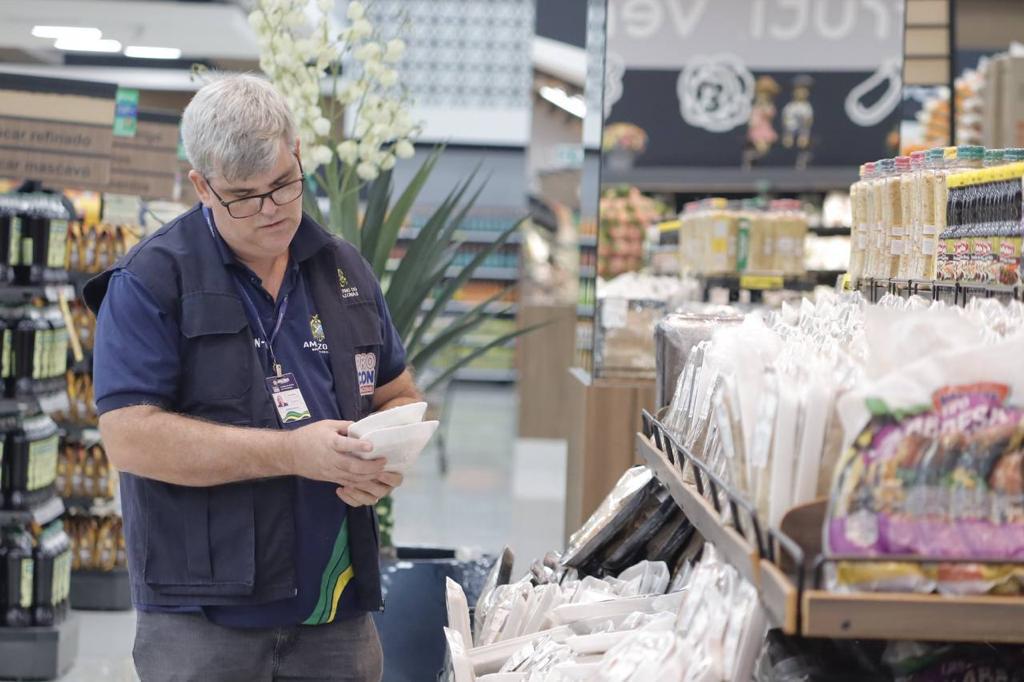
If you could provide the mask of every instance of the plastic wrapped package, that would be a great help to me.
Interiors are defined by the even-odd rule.
[[[598,301],[595,346],[595,375],[604,378],[656,378],[654,334],[656,325],[665,314],[668,306],[664,300],[649,300],[626,298],[614,296],[604,296]]]
[[[627,582],[638,581],[638,586],[635,593],[640,596],[656,594],[664,594],[668,588],[670,577],[669,569],[665,562],[644,560],[622,572],[618,579]]]
[[[450,665],[450,674],[449,679],[453,682],[474,682],[475,678],[472,662],[466,652],[466,647],[461,635],[455,630],[445,627],[444,633],[448,649],[448,654]]]
[[[669,314],[659,321],[655,329],[656,371],[656,407],[660,408],[672,401],[671,391],[677,386],[679,376],[693,348],[702,341],[709,340],[716,329],[724,325],[741,323],[744,315],[736,309],[720,306],[706,306],[707,312],[693,312]]]
[[[483,626],[489,615],[495,601],[496,591],[499,586],[506,585],[510,581],[514,560],[514,555],[510,547],[505,547],[488,574],[476,605],[475,614],[475,619],[472,642],[479,645],[482,641],[482,632]]]
[[[568,546],[562,557],[562,563],[569,567],[577,567],[586,560],[601,546],[615,535],[629,519],[629,511],[634,510],[652,490],[653,473],[646,467],[636,466],[626,471],[600,505],[579,530],[570,537]]]
[[[617,544],[607,548],[607,558],[601,563],[604,570],[611,573],[618,573],[635,563],[645,546],[665,527],[667,522],[674,516],[679,507],[668,493],[667,489],[662,489],[655,495],[656,505],[650,503],[648,512],[644,518],[639,518],[620,534]]]
[[[554,640],[548,637],[539,637],[515,652],[499,671],[503,673],[521,672],[532,673],[543,673],[549,671],[556,665],[560,663],[571,661],[574,657],[571,649],[563,643]]]
[[[462,587],[448,576],[446,582],[446,600],[448,619],[448,627],[458,633],[463,643],[472,643],[472,639],[468,601]]]
[[[603,682],[648,682],[652,680],[681,680],[685,669],[684,654],[681,639],[672,631],[638,631],[608,651],[603,658],[595,680]]]
[[[831,553],[878,557],[907,554],[936,559],[977,557],[1018,560],[1024,557],[1024,490],[1020,444],[1024,438],[1024,410],[1007,401],[1024,390],[1024,367],[1004,360],[1024,352],[1024,339],[1018,337],[998,344],[929,355],[844,397],[841,403],[846,431],[855,438],[840,464],[826,521],[824,547]],[[1013,572],[998,566],[938,565],[933,568],[884,562],[881,567],[839,565],[838,586],[846,588],[939,590],[954,593],[984,592],[1008,584]]]

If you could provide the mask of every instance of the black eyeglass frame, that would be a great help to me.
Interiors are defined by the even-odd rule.
[[[264,193],[251,195],[234,200],[226,202],[213,187],[208,177],[204,175],[202,176],[210,190],[232,218],[240,220],[259,214],[262,210],[265,200],[269,198],[276,206],[280,207],[294,202],[303,196],[306,177],[299,157],[295,154],[295,158],[299,165],[300,175],[298,179],[280,185]],[[231,208],[234,204],[259,198],[259,204],[256,211],[247,215],[241,216],[234,215]],[[296,183],[301,183],[298,195],[294,198],[282,203],[277,201],[272,195],[279,191]]]

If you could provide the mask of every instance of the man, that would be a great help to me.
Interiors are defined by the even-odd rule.
[[[181,133],[193,169],[188,176],[202,202],[146,239],[113,268],[87,284],[86,301],[98,314],[94,374],[100,428],[110,460],[120,471],[133,600],[139,612],[134,657],[142,682],[170,680],[380,680],[382,668],[380,644],[369,612],[382,609],[375,503],[403,481],[370,454],[370,443],[347,437],[348,424],[370,413],[419,400],[403,349],[372,271],[352,246],[334,238],[302,213],[303,172],[293,120],[285,102],[269,83],[252,75],[223,78],[201,88],[184,112]]]

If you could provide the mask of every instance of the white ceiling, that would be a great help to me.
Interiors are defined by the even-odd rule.
[[[47,61],[60,59],[61,53],[53,48],[53,40],[32,37],[31,30],[34,25],[86,26],[99,28],[105,37],[117,40],[124,44],[180,48],[184,59],[215,59],[258,60],[258,45],[242,8],[233,4],[186,3],[133,0],[0,0],[0,49],[16,49],[30,52],[36,57]]]

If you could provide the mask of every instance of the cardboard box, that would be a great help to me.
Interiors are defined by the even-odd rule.
[[[1005,69],[1005,58],[998,57],[989,61],[985,73],[985,85],[981,94],[983,102],[982,143],[986,148],[1002,148],[1001,140],[1002,136],[1002,103],[1000,95],[1002,91],[1001,79]]]
[[[1004,72],[1000,81],[1000,95],[1002,115],[1001,128],[1003,132],[998,147],[1024,147],[1024,57],[1007,57]]]

